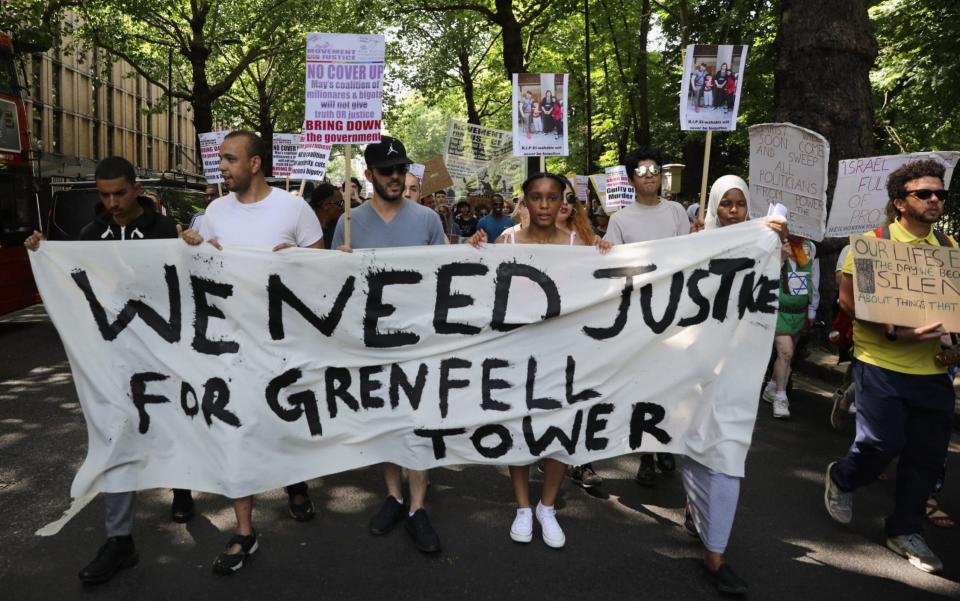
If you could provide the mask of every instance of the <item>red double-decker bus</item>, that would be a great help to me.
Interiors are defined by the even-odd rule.
[[[39,228],[39,212],[33,187],[25,111],[10,38],[0,32],[0,315],[17,310],[38,302],[39,298],[23,242],[33,229]]]

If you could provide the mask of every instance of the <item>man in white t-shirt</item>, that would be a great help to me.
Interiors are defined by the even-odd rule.
[[[262,162],[267,150],[262,138],[251,132],[234,130],[226,136],[220,148],[220,170],[229,194],[214,200],[207,208],[198,231],[190,229],[183,233],[184,241],[194,245],[207,241],[218,248],[225,246],[247,246],[269,248],[276,251],[291,247],[322,248],[322,229],[317,216],[306,201],[283,190],[268,185],[262,172]],[[229,541],[226,552],[220,554],[214,564],[214,571],[223,574],[233,574],[243,566],[244,559],[258,549],[257,538],[252,525],[252,496],[233,500],[237,523],[234,536]],[[305,484],[301,482],[287,487],[289,512],[296,521],[308,521],[316,515]]]
[[[626,157],[624,165],[636,192],[636,199],[634,203],[619,210],[610,217],[604,239],[614,244],[628,244],[689,234],[693,228],[682,205],[674,201],[664,199],[659,196],[663,161],[662,152],[651,148],[640,148]],[[675,470],[675,462],[671,454],[643,453],[635,482],[644,486],[653,486],[656,481],[656,467],[660,468],[661,473],[670,474]]]

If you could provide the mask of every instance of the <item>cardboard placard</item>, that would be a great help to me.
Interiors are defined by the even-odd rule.
[[[920,327],[941,321],[949,332],[960,332],[960,249],[956,248],[909,244],[863,236],[850,236],[854,265],[854,288],[855,308],[858,319],[884,324],[912,327]]]
[[[430,159],[424,163],[424,170],[421,195],[428,195],[440,190],[444,190],[453,185],[453,181],[443,161],[442,157],[437,156]]]
[[[827,223],[826,237],[842,237],[863,233],[884,225],[887,221],[885,210],[889,197],[886,187],[888,177],[891,172],[909,162],[928,159],[940,162],[945,168],[944,187],[950,188],[953,172],[960,159],[960,152],[955,151],[923,152],[843,160],[839,161],[837,177],[830,213]]]
[[[826,218],[826,202],[827,168],[829,157],[829,143],[823,136],[813,131],[788,123],[757,124],[749,128],[750,148],[749,180],[750,186],[750,213],[754,218],[766,216],[771,204],[782,204],[790,211],[787,218],[790,232],[799,236],[820,242],[824,237]]]

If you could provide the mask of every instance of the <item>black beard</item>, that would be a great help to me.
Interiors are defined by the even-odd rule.
[[[373,179],[372,184],[377,195],[382,199],[388,202],[398,202],[404,200],[404,191],[402,186],[399,191],[395,196],[391,197],[385,188],[375,179]]]
[[[932,225],[936,223],[939,219],[942,214],[938,214],[936,218],[931,219],[925,215],[925,212],[921,211],[918,212],[913,210],[912,207],[907,206],[907,210],[908,214],[911,219],[918,222]]]

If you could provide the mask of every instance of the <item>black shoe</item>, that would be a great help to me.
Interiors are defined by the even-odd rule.
[[[393,527],[407,516],[408,512],[408,506],[404,503],[400,503],[393,497],[388,495],[379,511],[371,520],[369,524],[369,531],[375,535],[383,535],[390,531]]]
[[[673,455],[668,453],[656,453],[656,464],[662,474],[667,475],[672,475],[675,471],[676,467],[676,463]]]
[[[640,486],[650,487],[654,486],[656,482],[656,469],[653,454],[642,454],[640,458],[640,465],[635,480]]]
[[[132,536],[109,537],[100,548],[94,560],[81,570],[77,576],[85,583],[90,584],[103,583],[111,579],[117,571],[134,566],[138,563],[139,557],[136,551]]]
[[[236,534],[227,542],[227,548],[236,544],[241,546],[240,552],[236,554],[229,554],[225,552],[218,555],[213,565],[213,571],[218,574],[227,575],[233,574],[241,569],[246,559],[254,554],[259,548],[257,537],[255,532],[250,535],[242,535]]]
[[[289,513],[293,519],[299,522],[307,522],[311,520],[315,517],[315,509],[312,501],[306,493],[299,493],[306,497],[306,499],[303,503],[297,504],[294,500],[296,495],[290,495],[288,498],[288,503]]]
[[[727,563],[722,563],[718,570],[714,571],[705,568],[708,574],[719,592],[724,594],[742,596],[748,592],[748,584],[738,576]]]
[[[591,463],[571,467],[571,479],[577,484],[584,488],[590,488],[602,485],[604,480],[594,470]]]
[[[171,508],[171,519],[177,523],[185,523],[190,521],[195,515],[195,509],[191,491],[187,490],[173,489],[173,500]]]
[[[413,540],[418,550],[425,553],[435,553],[440,551],[441,547],[439,537],[431,525],[424,509],[418,509],[412,516],[408,516],[405,523],[405,528]]]

